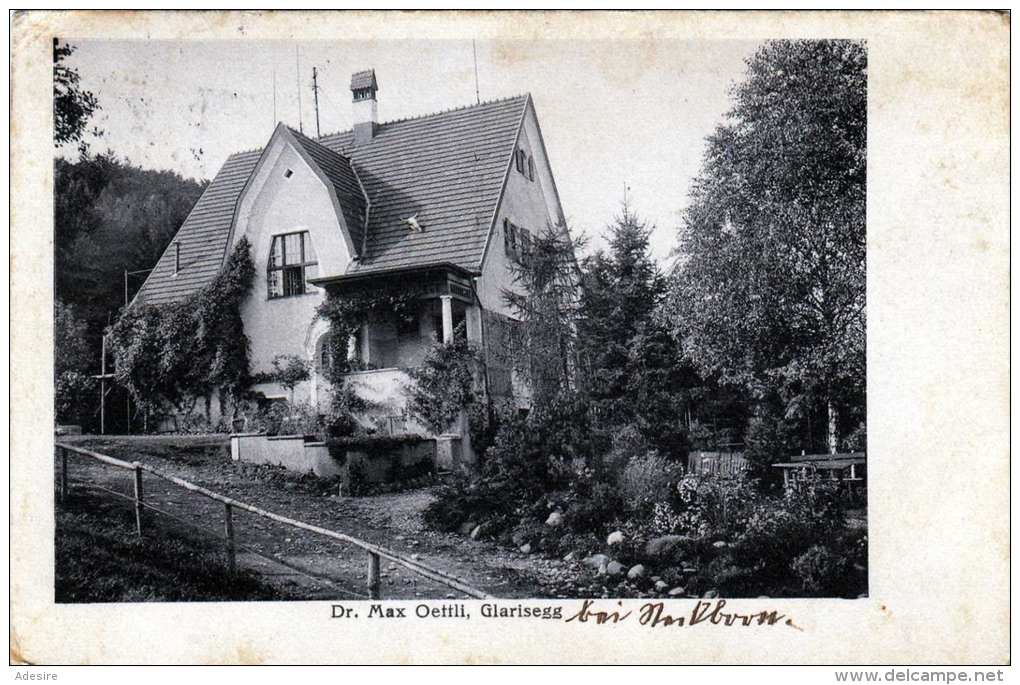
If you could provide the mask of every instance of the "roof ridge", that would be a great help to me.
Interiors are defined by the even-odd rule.
[[[529,92],[517,94],[450,108],[423,114],[410,116],[381,122],[379,126],[419,120],[473,108],[516,100],[530,96]],[[289,130],[351,161],[349,157],[340,152],[329,147],[320,142],[322,139],[344,135],[352,132],[352,129],[343,129],[321,135],[317,138],[311,138],[287,124],[280,121]],[[229,155],[227,159],[246,154],[260,153],[265,149],[265,145],[258,147],[236,151]]]
[[[353,167],[353,161],[349,156],[344,154],[344,153],[324,145],[317,140],[308,136],[286,124],[284,125],[290,132],[298,137],[300,142],[309,142],[326,151],[331,154],[337,155],[348,163],[348,165]]]
[[[419,120],[459,111],[495,104],[528,97],[531,93],[525,92],[514,95],[502,97],[471,104],[463,105],[442,110],[385,121],[378,124],[380,126]],[[319,139],[339,136],[351,132],[352,129],[344,129],[322,135]]]

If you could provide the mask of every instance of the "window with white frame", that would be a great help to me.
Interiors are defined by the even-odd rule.
[[[309,233],[303,231],[273,236],[267,272],[267,283],[268,297],[272,299],[300,295],[315,287],[307,281],[318,276],[317,257]]]

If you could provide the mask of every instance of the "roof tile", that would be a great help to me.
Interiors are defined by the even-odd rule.
[[[490,223],[511,157],[518,128],[528,99],[525,95],[379,125],[372,140],[354,146],[351,130],[322,137],[316,141],[294,132],[297,139],[334,185],[354,241],[365,243],[360,259],[352,263],[350,272],[359,273],[448,262],[473,270],[480,268]],[[207,188],[175,237],[185,248],[181,271],[175,275],[173,250],[166,250],[140,291],[136,301],[153,304],[177,300],[201,288],[213,279],[224,258],[235,205],[261,154],[261,149],[231,155]],[[424,229],[420,234],[410,231],[404,220],[415,215]],[[358,233],[364,225],[363,212],[368,211],[368,234]],[[362,184],[370,206],[359,205]]]

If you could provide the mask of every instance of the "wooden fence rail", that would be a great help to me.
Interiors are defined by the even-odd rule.
[[[233,572],[235,565],[235,546],[232,517],[233,509],[239,509],[279,523],[327,537],[339,542],[350,544],[365,550],[368,556],[367,577],[369,597],[377,600],[380,596],[380,559],[384,558],[421,576],[451,588],[471,597],[490,600],[491,596],[443,572],[424,565],[390,550],[352,536],[284,516],[232,498],[210,490],[140,462],[127,462],[89,450],[58,442],[55,446],[61,467],[60,480],[60,500],[65,500],[68,493],[68,473],[67,454],[74,453],[114,467],[132,471],[134,476],[134,497],[115,493],[134,502],[137,533],[142,536],[143,524],[142,508],[155,509],[145,504],[141,473],[146,472],[185,489],[223,504],[225,508],[225,533],[229,568]]]

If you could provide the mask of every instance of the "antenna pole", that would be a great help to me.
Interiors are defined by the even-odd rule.
[[[276,73],[275,66],[272,73],[273,97],[273,118],[272,125],[274,129],[277,124],[278,120],[277,111],[277,96]]]
[[[478,74],[477,55],[476,44],[475,40],[472,40],[473,55],[474,69],[476,92],[476,104],[480,104],[480,98],[479,87]]]
[[[296,73],[299,115],[299,132],[303,133],[303,123],[300,81],[300,50],[299,46],[296,46]]]
[[[313,65],[313,83],[312,87],[314,96],[315,116],[316,126],[316,136],[317,138],[321,137],[319,113],[318,93],[319,89],[317,82],[317,68]]]

